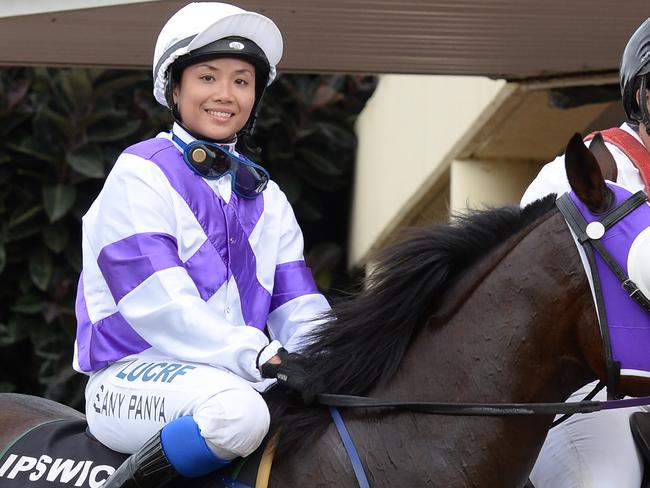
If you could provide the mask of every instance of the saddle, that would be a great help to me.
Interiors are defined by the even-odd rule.
[[[59,488],[68,487],[97,488],[128,456],[114,451],[99,443],[87,430],[87,423],[83,420],[55,420],[38,425],[20,436],[4,451],[0,451],[0,488]],[[246,458],[234,461],[221,471],[190,481],[184,478],[169,488],[191,487],[196,488],[264,488],[269,474],[264,472],[270,468],[269,453],[264,451],[264,443],[258,450]],[[261,461],[265,455],[265,462]]]

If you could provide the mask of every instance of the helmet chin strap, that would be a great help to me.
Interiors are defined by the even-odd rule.
[[[647,82],[648,76],[644,74],[640,82],[639,93],[639,106],[641,114],[641,118],[640,122],[644,124],[646,130],[650,135],[650,113],[648,109],[648,103],[646,98],[647,90]]]

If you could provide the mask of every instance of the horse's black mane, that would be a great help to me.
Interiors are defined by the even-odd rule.
[[[554,207],[555,195],[550,195],[522,209],[514,206],[471,212],[455,217],[450,224],[429,226],[410,230],[402,240],[379,253],[373,261],[373,271],[368,277],[365,289],[355,296],[334,305],[333,310],[324,323],[310,338],[310,345],[303,351],[307,359],[313,388],[310,394],[322,392],[362,395],[375,385],[389,380],[395,372],[415,333],[440,306],[450,285],[458,280],[464,271],[488,254],[508,238],[523,230]],[[277,452],[281,454],[320,434],[328,421],[328,411],[322,407],[307,408],[286,398],[277,398],[278,389],[268,397],[272,421],[271,433],[281,430]]]

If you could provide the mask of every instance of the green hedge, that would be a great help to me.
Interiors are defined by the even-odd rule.
[[[128,71],[36,68],[13,68],[0,71],[0,304],[0,390],[41,395],[79,408],[83,403],[84,376],[75,373],[70,366],[75,330],[74,304],[80,265],[80,220],[99,190],[115,159],[126,146],[170,128],[169,112],[156,104],[151,95],[151,78],[146,72]],[[298,75],[281,76],[269,89],[258,120],[256,133],[241,150],[267,167],[293,204],[305,234],[307,258],[323,290],[345,285],[345,251],[356,140],[352,125],[376,86],[374,77]]]

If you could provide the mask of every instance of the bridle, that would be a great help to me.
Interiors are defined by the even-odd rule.
[[[600,383],[583,401],[566,403],[466,403],[389,401],[370,397],[327,393],[317,395],[316,402],[329,407],[392,408],[430,414],[454,415],[490,416],[544,415],[585,413],[650,404],[650,396],[622,399],[618,391],[620,375],[620,363],[613,358],[602,288],[595,263],[594,248],[616,276],[624,289],[646,312],[650,313],[650,301],[630,278],[603,245],[600,239],[608,229],[648,201],[646,194],[640,191],[631,196],[600,219],[588,224],[567,192],[556,200],[556,204],[574,235],[585,251],[591,272],[607,374],[608,401],[590,401],[604,385]]]

